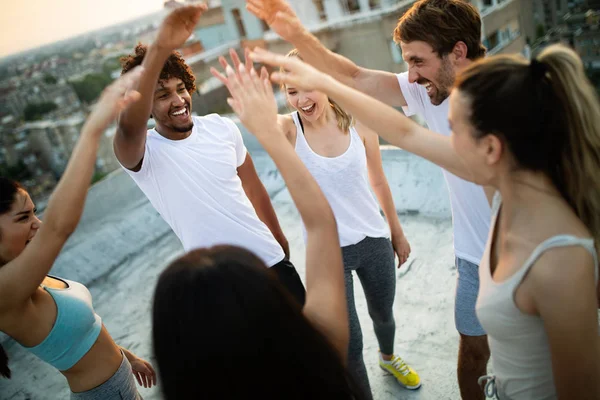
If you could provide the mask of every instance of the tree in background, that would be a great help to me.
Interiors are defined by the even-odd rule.
[[[43,102],[41,103],[30,103],[25,107],[24,112],[24,121],[34,121],[40,119],[44,115],[58,108],[54,102]]]
[[[43,80],[46,84],[50,84],[53,85],[57,83],[57,79],[52,75],[48,74],[45,74],[43,78]]]
[[[82,103],[89,104],[93,103],[99,96],[105,87],[106,87],[113,81],[109,73],[104,72],[102,73],[94,73],[86,75],[84,78],[78,81],[71,81],[70,83]]]

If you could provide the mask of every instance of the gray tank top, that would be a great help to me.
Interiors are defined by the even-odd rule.
[[[571,235],[556,235],[539,244],[522,267],[514,275],[502,282],[494,282],[490,268],[490,249],[495,225],[501,202],[501,196],[497,192],[492,207],[492,221],[489,239],[480,266],[480,286],[476,309],[479,320],[487,334],[492,357],[492,368],[495,376],[484,376],[479,380],[488,380],[485,393],[490,397],[496,395],[501,399],[553,400],[557,398],[553,377],[551,353],[543,321],[540,317],[524,314],[517,307],[514,301],[514,295],[527,273],[543,253],[551,248],[574,246],[582,246],[593,256],[595,268],[595,280],[598,281],[598,259],[593,239],[576,237]]]

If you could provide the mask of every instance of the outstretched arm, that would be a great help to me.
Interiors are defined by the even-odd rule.
[[[108,125],[114,120],[120,111],[125,109],[139,99],[139,93],[133,90],[139,81],[143,68],[137,68],[122,77],[105,89],[94,109],[83,126],[81,134],[68,163],[67,168],[50,198],[45,214],[45,221],[35,236],[20,255],[0,268],[0,309],[9,309],[28,300],[39,286],[50,270],[64,244],[76,228],[82,214],[87,193],[95,166],[96,156],[100,139]]]
[[[363,68],[358,66],[351,60],[329,50],[313,35],[304,27],[289,4],[284,0],[247,0],[247,9],[256,16],[266,22],[276,33],[296,47],[305,62],[326,73],[348,86],[352,87],[389,105],[398,107],[407,105],[395,74],[388,72]]]
[[[227,70],[230,91],[233,98],[228,100],[230,104],[248,130],[254,134],[274,161],[287,185],[288,189],[304,223],[307,232],[306,255],[306,281],[307,293],[304,314],[329,340],[344,360],[346,360],[349,335],[342,259],[336,223],[331,208],[316,182],[295,152],[277,123],[277,108],[270,81],[265,76],[262,80],[252,68],[250,72],[241,64],[238,77],[230,66]]]
[[[117,132],[114,139],[114,148],[116,157],[123,166],[134,171],[139,170],[144,154],[147,129],[147,121],[150,116],[156,88],[161,71],[170,54],[184,43],[192,33],[201,15],[208,8],[204,3],[177,8],[167,16],[161,25],[157,38],[148,48],[142,63],[144,71],[137,89],[141,95],[141,100],[129,109],[123,112],[119,118]]]
[[[282,73],[276,72],[272,74],[271,78],[274,82],[288,84],[307,90],[318,90],[324,92],[337,102],[340,106],[388,142],[396,146],[427,159],[454,174],[466,180],[472,181],[471,174],[454,151],[451,144],[450,138],[437,134],[421,126],[393,108],[379,101],[345,85],[296,58],[279,55],[261,49],[257,47],[250,57],[255,61],[274,66],[283,66],[287,72]]]

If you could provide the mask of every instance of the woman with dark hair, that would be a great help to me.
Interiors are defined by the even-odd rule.
[[[393,310],[396,287],[395,256],[398,255],[398,268],[406,261],[410,253],[410,246],[401,226],[382,164],[379,139],[376,133],[356,121],[324,93],[317,91],[306,91],[291,85],[281,85],[281,91],[285,93],[288,103],[295,111],[290,114],[278,115],[278,123],[296,153],[318,184],[330,204],[336,220],[343,259],[350,332],[348,355],[348,369],[354,375],[366,394],[371,398],[371,390],[363,355],[363,342],[361,326],[355,306],[353,270],[358,277],[364,292],[379,347],[378,356],[380,367],[393,375],[402,386],[409,389],[418,389],[421,384],[418,374],[399,356],[394,354],[394,342],[396,327]],[[214,68],[210,71],[227,86],[228,79]],[[234,50],[229,50],[235,68],[241,62]],[[286,55],[303,59],[295,48]],[[252,68],[247,49],[245,68]],[[228,63],[222,56],[219,61],[225,69]],[[381,215],[380,204],[385,217]]]
[[[163,392],[166,399],[201,398],[240,398],[255,396],[264,399],[314,399],[318,398],[359,399],[363,397],[345,369],[349,336],[342,258],[334,215],[325,197],[277,124],[277,108],[272,89],[265,72],[261,80],[252,68],[249,73],[243,66],[238,79],[228,67],[229,86],[233,98],[230,103],[242,122],[257,138],[279,168],[306,228],[306,302],[303,308],[286,292],[276,278],[251,250],[226,245],[195,250],[176,260],[161,274],[156,288],[153,309],[153,344]]]
[[[488,395],[498,395],[500,399],[600,399],[600,345],[598,333],[597,295],[598,267],[597,245],[600,240],[600,106],[594,89],[587,78],[581,60],[573,50],[561,45],[547,47],[532,63],[519,56],[495,56],[475,62],[459,74],[450,98],[449,120],[452,131],[451,138],[442,137],[420,126],[392,108],[344,85],[296,59],[292,59],[257,49],[252,60],[286,68],[286,72],[273,74],[273,81],[322,91],[389,142],[424,157],[463,178],[496,189],[491,232],[479,271],[481,284],[477,302],[477,314],[488,336],[495,375],[483,377]]]
[[[28,350],[57,369],[65,376],[71,390],[71,399],[94,400],[140,399],[133,376],[145,387],[151,387],[157,379],[151,365],[115,343],[103,325],[100,317],[94,312],[90,292],[83,284],[47,275],[64,244],[75,229],[81,216],[94,168],[99,141],[105,130],[120,112],[139,98],[139,93],[130,90],[138,83],[141,71],[137,70],[120,78],[106,89],[86,122],[64,173],[48,203],[43,224],[36,216],[36,209],[29,195],[21,185],[6,178],[0,178],[0,331],[7,334]],[[9,379],[8,357],[0,346],[0,374]]]

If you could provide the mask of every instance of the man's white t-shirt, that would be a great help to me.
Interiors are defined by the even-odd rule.
[[[161,216],[170,226],[181,241],[185,251],[222,244],[239,246],[248,249],[259,257],[270,267],[284,259],[284,252],[267,227],[258,217],[242,186],[236,169],[244,163],[247,153],[240,131],[232,121],[215,114],[193,118],[194,126],[190,135],[186,139],[176,141],[165,138],[153,129],[148,131],[142,167],[138,172],[125,169],[144,193]]]
[[[491,213],[489,203],[481,186],[464,180],[448,172],[443,170],[450,196],[453,221],[454,239],[454,248],[456,257],[463,259],[479,266],[479,264],[484,252],[490,225]],[[451,134],[448,119],[448,98],[438,106],[432,104],[425,88],[421,85],[409,82],[408,73],[405,72],[397,75],[401,90],[408,105],[402,108],[407,116],[418,114],[424,118],[429,128],[433,131],[447,136]]]

